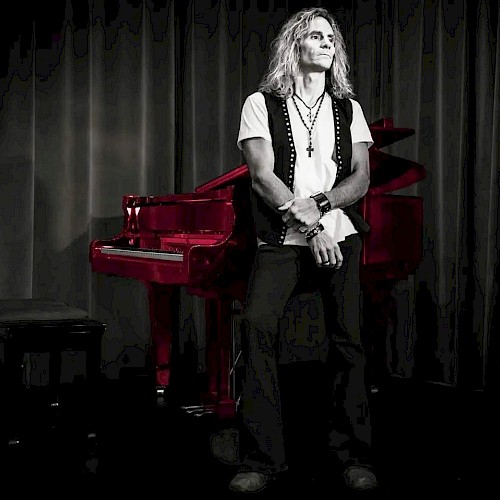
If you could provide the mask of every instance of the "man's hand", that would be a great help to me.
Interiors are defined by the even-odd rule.
[[[339,246],[326,231],[322,231],[307,242],[313,254],[318,267],[325,267],[339,269],[341,266],[343,261],[343,257]]]
[[[307,229],[318,221],[321,215],[316,203],[314,199],[310,198],[294,198],[277,209],[283,212],[282,219],[287,226],[299,231],[303,233],[307,231]]]

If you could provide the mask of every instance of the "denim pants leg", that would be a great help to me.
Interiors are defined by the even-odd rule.
[[[273,473],[286,469],[286,463],[277,362],[277,346],[279,319],[283,316],[286,305],[296,286],[300,276],[300,248],[292,246],[274,247],[270,245],[262,245],[257,251],[249,283],[247,298],[242,319],[242,334],[244,359],[246,363],[245,378],[243,382],[242,410],[243,430],[247,438],[248,451],[242,443],[243,465],[246,469]]]
[[[325,312],[325,322],[330,345],[329,367],[331,390],[330,399],[331,407],[329,416],[330,424],[330,449],[344,465],[355,464],[370,464],[371,434],[371,427],[366,379],[366,362],[361,340],[360,324],[361,312],[361,293],[359,277],[359,270],[362,241],[358,235],[352,235],[339,244],[345,261],[339,271],[330,271],[328,276],[323,275],[320,288]]]

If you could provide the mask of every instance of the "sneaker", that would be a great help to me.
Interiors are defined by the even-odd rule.
[[[247,472],[241,472],[235,475],[235,476],[231,481],[229,485],[230,490],[242,493],[255,493],[264,490],[268,485],[272,478],[271,475],[260,472],[249,471]]]
[[[366,491],[373,490],[378,487],[378,483],[377,479],[375,475],[370,469],[360,466],[350,466],[344,471],[343,476],[345,483],[350,490],[361,491]]]

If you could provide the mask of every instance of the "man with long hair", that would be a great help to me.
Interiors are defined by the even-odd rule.
[[[252,207],[258,240],[258,246],[249,283],[242,319],[242,334],[245,362],[241,414],[246,439],[242,439],[242,467],[229,484],[231,490],[248,493],[264,490],[278,473],[287,469],[276,352],[279,318],[283,316],[288,301],[304,278],[312,279],[321,294],[333,368],[330,377],[329,449],[340,461],[346,485],[358,490],[372,489],[378,486],[370,458],[371,428],[365,377],[365,360],[360,337],[360,296],[359,267],[362,242],[360,234],[370,229],[357,210],[357,203],[367,192],[370,180],[368,149],[372,143],[372,137],[359,103],[351,98],[354,94],[348,76],[349,67],[343,38],[334,17],[324,8],[309,8],[296,13],[287,20],[273,42],[269,66],[257,92],[247,97],[242,109],[238,146],[242,150],[251,175],[252,191]]]

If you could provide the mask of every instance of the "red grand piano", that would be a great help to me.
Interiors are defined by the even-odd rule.
[[[178,304],[176,296],[179,287],[185,287],[187,293],[205,298],[207,329],[207,364],[208,384],[207,393],[201,396],[203,403],[222,415],[234,413],[234,402],[230,394],[229,376],[231,363],[232,305],[235,300],[243,301],[247,280],[256,246],[249,200],[249,173],[246,165],[242,165],[200,186],[192,193],[151,196],[125,195],[122,201],[124,219],[122,232],[111,239],[93,241],[90,246],[90,259],[92,271],[136,279],[144,283],[149,293],[152,352],[157,387],[169,387],[171,350]],[[366,292],[374,303],[379,303],[396,280],[405,278],[414,271],[422,256],[422,200],[417,197],[389,195],[385,193],[409,185],[423,178],[426,173],[421,165],[383,153],[380,148],[414,134],[412,129],[393,128],[392,120],[385,119],[370,125],[375,142],[369,152],[372,177],[371,188],[361,205],[362,213],[372,227],[372,232],[366,237],[362,262],[362,281],[367,284]]]
[[[206,319],[208,391],[200,397],[205,408],[214,408],[221,415],[234,413],[234,402],[230,397],[229,367],[231,362],[232,308],[234,300],[243,301],[247,280],[256,246],[251,214],[249,194],[249,174],[245,164],[197,188],[195,193],[148,196],[125,195],[122,200],[124,220],[122,232],[111,239],[93,241],[90,246],[90,259],[92,271],[136,279],[144,283],[148,290],[151,327],[152,361],[155,368],[155,378],[158,395],[171,384],[171,354],[173,338],[176,334],[180,287],[185,287],[187,293],[205,298]]]

